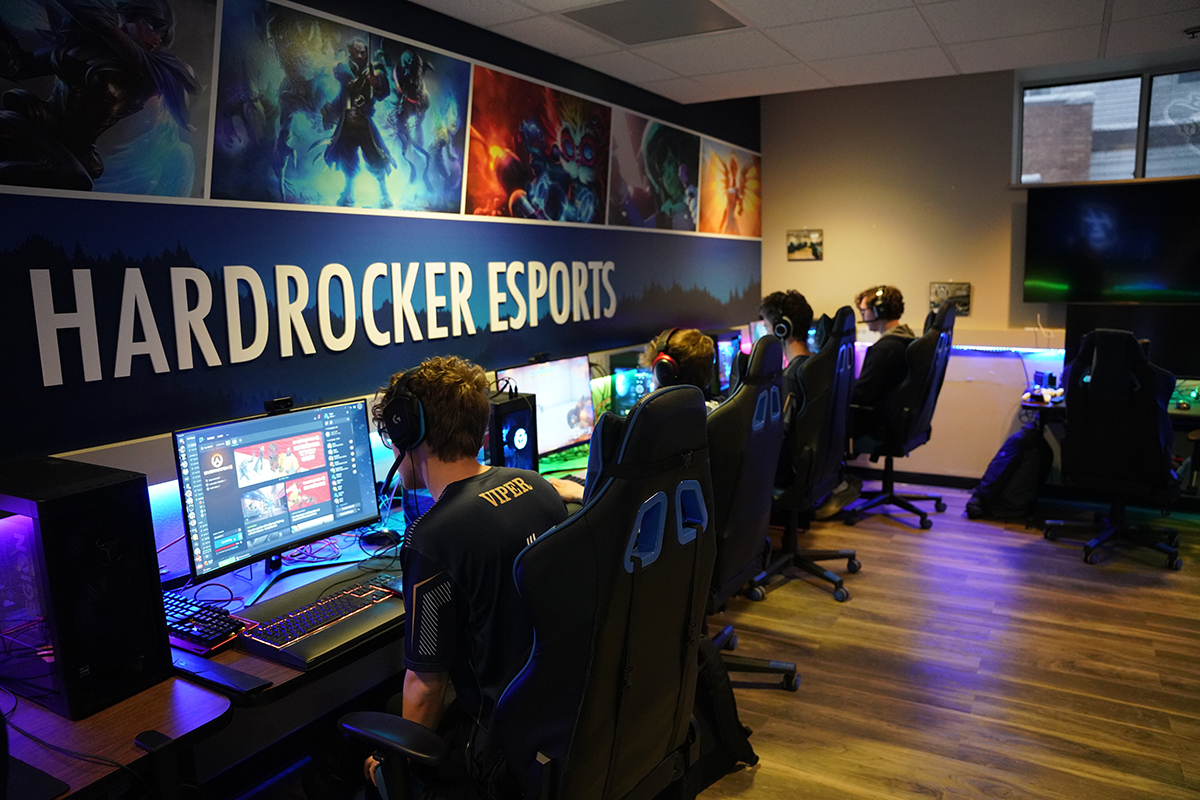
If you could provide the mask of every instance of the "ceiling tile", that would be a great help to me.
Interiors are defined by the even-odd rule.
[[[569,58],[576,58],[615,51],[621,46],[580,29],[571,24],[552,17],[536,17],[528,19],[494,26],[492,30],[500,35],[517,40],[546,51]]]
[[[636,48],[634,52],[681,75],[697,75],[778,65],[795,61],[793,57],[758,31],[740,30],[693,37]]]
[[[956,70],[939,46],[879,54],[874,54],[810,62],[812,68],[835,85],[852,85],[898,81],[954,75]]]
[[[705,87],[710,93],[709,99],[723,99],[756,95],[764,95],[831,87],[831,82],[801,62],[787,65],[700,76],[694,77],[695,81]]]
[[[1056,0],[1050,3],[1043,0],[1007,0],[1000,2],[993,0],[953,0],[923,7],[924,13],[937,32],[943,43],[950,43],[1004,38],[1079,27],[1090,24],[1101,25],[1106,0]]]
[[[1192,50],[1195,55],[1200,55],[1200,38],[1190,39],[1183,33],[1184,29],[1200,25],[1200,12],[1190,10],[1131,20],[1115,21],[1111,24],[1106,51],[1106,55],[1111,57],[1144,53],[1152,51],[1185,48]]]
[[[1115,21],[1156,15],[1185,10],[1200,11],[1200,0],[1115,0],[1112,19]],[[1199,18],[1194,24],[1200,24]]]
[[[426,7],[438,12],[464,21],[479,27],[485,27],[535,16],[536,11],[513,0],[412,0],[415,4]]]
[[[779,27],[785,25],[857,15],[911,6],[910,0],[723,0],[723,6],[744,20],[763,28]]]
[[[647,82],[663,80],[679,77],[676,73],[626,50],[580,58],[578,63],[635,85],[641,85]]]
[[[686,104],[706,101],[712,99],[704,87],[690,78],[678,78],[668,80],[639,84],[645,89],[673,100],[677,102]]]
[[[1068,30],[991,40],[947,45],[950,52],[964,73],[984,72],[1092,59],[1097,57],[1101,27],[1096,25]]]
[[[910,8],[771,29],[766,34],[799,58],[806,61],[918,48],[937,44],[936,40],[917,10]]]

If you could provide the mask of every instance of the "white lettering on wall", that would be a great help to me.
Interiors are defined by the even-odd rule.
[[[224,273],[227,326],[229,341],[230,363],[241,363],[254,360],[264,352],[268,337],[268,316],[265,289],[261,278],[255,269],[245,266],[225,266]],[[240,286],[243,282],[248,288],[253,309],[254,337],[249,345],[243,345],[240,294]]]
[[[169,366],[140,269],[127,267],[125,274],[118,330],[114,374],[116,378],[129,377],[131,370],[132,357],[136,355],[149,355],[154,373],[169,373]],[[144,338],[140,341],[134,339],[136,321],[141,323]]]
[[[332,263],[325,266],[319,275],[317,301],[319,326],[323,343],[332,351],[340,352],[349,348],[353,342],[356,330],[357,313],[355,306],[355,294],[352,279],[348,269],[342,264]],[[343,329],[340,335],[334,335],[330,302],[330,285],[333,280],[337,280],[341,289]]]
[[[462,262],[451,262],[450,266],[451,270],[451,315],[452,335],[456,337],[461,336],[464,323],[468,335],[475,335],[476,330],[468,303],[472,292],[472,274],[468,265]]]
[[[416,315],[412,305],[412,295],[420,262],[411,262],[405,274],[402,263],[392,262],[392,288],[394,341],[401,344],[404,340],[404,331],[406,322],[414,341],[421,341],[423,336],[418,324]]]
[[[565,324],[570,314],[571,298],[570,280],[567,265],[561,261],[556,261],[551,265],[549,280],[549,309],[552,320],[559,325]],[[561,292],[559,288],[561,283]]]
[[[377,346],[387,346],[390,342],[390,337],[388,333],[378,329],[375,317],[374,292],[374,287],[377,280],[386,276],[388,269],[387,265],[381,262],[377,262],[370,265],[364,273],[361,295],[362,318],[368,341]]]
[[[307,355],[315,354],[315,347],[302,312],[308,306],[309,292],[307,275],[300,267],[291,265],[275,265],[275,282],[281,357],[287,358],[293,356],[293,330],[300,343],[302,352]],[[297,287],[294,296],[290,288],[293,284]]]
[[[212,307],[212,286],[207,274],[198,268],[188,267],[171,267],[172,302],[178,369],[188,370],[193,368],[193,339],[199,345],[206,364],[210,367],[221,366],[220,358],[204,321]],[[188,285],[196,286],[197,299],[195,308],[188,308]]]
[[[63,384],[57,332],[66,329],[78,329],[80,340],[85,382],[102,380],[95,307],[90,270],[72,270],[76,312],[56,312],[54,308],[49,270],[30,270],[31,286],[44,387]]]

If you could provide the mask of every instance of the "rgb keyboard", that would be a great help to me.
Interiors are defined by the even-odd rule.
[[[402,621],[404,608],[397,598],[401,591],[401,578],[396,575],[381,573],[370,579],[362,581],[307,605],[292,610],[243,633],[239,645],[249,651],[300,669],[306,669],[319,661],[324,660],[380,630]],[[396,600],[393,604],[383,601]]]
[[[245,621],[233,616],[225,609],[195,601],[178,592],[163,591],[163,602],[170,642],[177,648],[201,655],[208,655],[233,641],[239,633],[247,627]]]

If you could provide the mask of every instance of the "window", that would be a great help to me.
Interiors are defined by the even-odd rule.
[[[1022,134],[1020,158],[1020,182],[1026,184],[1124,180],[1136,178],[1200,175],[1200,70],[1049,86],[1025,88],[1022,93]],[[1141,163],[1139,147],[1144,148],[1144,168]]]
[[[1168,177],[1200,174],[1200,70],[1189,72],[1155,76],[1151,84],[1145,170],[1145,177]]]

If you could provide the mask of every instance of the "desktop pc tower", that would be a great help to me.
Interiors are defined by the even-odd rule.
[[[485,463],[496,466],[505,466],[538,471],[538,453],[535,394],[513,393],[503,391],[491,396],[491,413],[484,445]]]
[[[57,458],[0,465],[0,512],[0,561],[0,684],[67,718],[76,721],[108,707],[168,678],[172,671],[146,481],[143,474]]]

